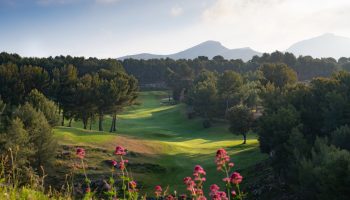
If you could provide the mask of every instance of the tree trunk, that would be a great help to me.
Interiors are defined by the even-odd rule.
[[[110,130],[109,132],[113,132],[114,122],[115,124],[114,113],[112,116],[112,121],[111,125]]]
[[[115,132],[116,130],[116,116],[117,118],[116,113],[113,113],[112,118],[112,123],[110,128],[110,132]]]
[[[100,113],[99,116],[99,131],[103,131],[103,113]]]
[[[83,113],[82,116],[83,128],[86,129],[87,129],[88,119],[88,113]]]
[[[246,144],[246,133],[243,133],[243,144]]]
[[[88,123],[87,119],[84,119],[83,122],[83,128],[86,129],[87,129],[87,123]]]
[[[68,127],[71,127],[72,119],[74,118],[70,118],[69,122]]]
[[[116,129],[116,126],[117,114],[114,114],[114,119],[113,130],[115,133]]]
[[[61,126],[64,126],[64,109],[62,112],[62,117]]]
[[[90,125],[89,129],[92,130],[92,124],[93,118],[93,114],[91,112],[90,117]]]

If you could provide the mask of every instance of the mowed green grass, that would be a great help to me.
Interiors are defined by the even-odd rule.
[[[73,122],[73,128],[61,127],[55,128],[55,134],[60,144],[79,146],[87,146],[93,148],[105,149],[112,153],[116,145],[122,145],[138,156],[130,157],[131,162],[155,164],[167,169],[167,171],[138,173],[133,173],[136,180],[141,181],[145,190],[150,192],[154,186],[160,184],[165,187],[169,185],[171,190],[184,191],[183,178],[192,174],[193,168],[196,164],[202,165],[207,172],[207,186],[215,182],[221,184],[222,174],[216,171],[216,167],[214,161],[216,150],[220,148],[225,148],[229,153],[233,162],[235,163],[235,169],[240,171],[257,163],[267,158],[259,152],[256,136],[252,134],[248,136],[247,145],[242,145],[242,137],[238,135],[234,135],[228,131],[228,125],[224,122],[215,122],[211,128],[205,129],[202,126],[202,120],[198,118],[189,120],[186,116],[186,108],[184,104],[176,105],[161,105],[162,99],[166,98],[168,93],[164,91],[153,91],[149,92],[141,92],[138,100],[141,104],[136,106],[132,106],[118,116],[117,127],[117,133],[108,133],[111,122],[110,117],[106,116],[104,123],[104,132],[97,131],[97,122],[93,126],[93,131],[83,130],[81,122]],[[97,154],[92,154],[96,157],[87,156],[87,162],[93,165],[101,159],[106,159],[106,156],[99,158]],[[110,170],[109,166],[101,169],[104,170]],[[110,154],[111,159],[114,157]]]

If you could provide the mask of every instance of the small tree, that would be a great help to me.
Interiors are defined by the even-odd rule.
[[[53,137],[53,132],[51,127],[47,121],[44,114],[40,111],[36,111],[31,104],[27,103],[22,106],[15,111],[15,117],[19,118],[23,122],[24,128],[28,133],[29,138],[28,139],[28,143],[32,146],[31,149],[33,151],[33,155],[29,159],[31,166],[37,169],[44,165],[49,164],[55,154],[56,150],[57,144]],[[15,127],[21,127],[20,122],[13,121]]]
[[[252,113],[249,108],[244,105],[237,105],[229,109],[228,114],[227,116],[230,123],[230,129],[229,127],[230,132],[234,133],[235,134],[242,134],[243,136],[243,144],[246,144],[246,137],[247,133],[251,127],[254,119]]]
[[[29,141],[30,136],[29,136],[28,132],[24,129],[24,125],[22,121],[18,118],[16,118],[12,120],[10,124],[7,128],[6,133],[4,136],[5,142],[4,149],[1,151],[6,152],[11,148],[14,154],[15,160],[16,158],[16,163],[17,167],[21,168],[22,167],[26,167],[27,164],[29,164],[29,158],[34,154],[33,150],[33,146]]]
[[[27,100],[37,111],[41,111],[45,116],[48,122],[51,126],[54,126],[59,124],[60,117],[58,112],[58,108],[54,102],[48,99],[41,93],[37,90],[35,89],[30,92],[28,98],[27,96]]]

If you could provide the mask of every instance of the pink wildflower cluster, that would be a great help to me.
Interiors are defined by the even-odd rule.
[[[194,169],[193,175],[193,179],[190,177],[185,177],[183,181],[187,187],[187,189],[191,194],[194,197],[196,197],[196,199],[202,199],[202,200],[206,199],[203,192],[203,182],[207,181],[206,180],[206,178],[204,177],[206,174],[205,170],[199,165],[196,165]]]
[[[202,176],[205,176],[206,174],[206,173],[203,168],[199,165],[196,165],[194,169],[194,174],[193,172],[194,180],[197,181],[206,181],[206,178]]]
[[[115,150],[115,154],[118,155],[122,156],[125,155],[126,155],[126,149],[121,146],[116,146]]]
[[[226,176],[223,180],[226,184],[226,191],[221,191],[219,186],[215,184],[211,184],[209,196],[213,200],[226,200],[237,199],[242,200],[243,196],[238,185],[242,182],[243,178],[238,172],[234,172],[229,176],[230,172],[234,165],[234,163],[230,162],[230,158],[225,149],[218,149],[216,153],[215,160],[217,166],[217,170],[224,172]],[[129,175],[126,165],[129,162],[122,157],[127,154],[127,150],[121,146],[116,146],[114,154],[118,156],[116,160],[111,160],[112,170],[112,176],[110,180],[110,185],[114,185],[113,171],[117,168],[120,170],[118,173],[123,185],[121,189],[123,190],[123,199],[138,199],[138,195],[137,184]],[[192,177],[186,177],[182,180],[186,186],[187,190],[190,194],[190,199],[201,200],[207,200],[203,191],[203,187],[206,180],[206,172],[201,165],[195,165],[193,172]],[[154,192],[156,199],[177,200],[183,200],[187,199],[186,193],[178,196],[177,196],[175,191],[174,194],[166,194],[168,189],[164,191],[160,185],[154,187]],[[77,148],[76,154],[81,160],[87,184],[86,194],[91,195],[90,182],[86,175],[84,165],[85,151],[83,148]],[[118,193],[116,188],[112,188],[112,190],[108,193],[112,199],[117,199],[117,195]]]
[[[85,150],[82,148],[77,148],[76,150],[76,154],[78,158],[83,159],[84,159],[85,155]]]
[[[221,148],[222,149],[217,150],[215,161],[217,165],[217,170],[223,170],[223,168],[225,169],[230,168],[234,166],[234,163],[230,162],[230,158],[225,149]]]
[[[129,192],[137,192],[136,186],[137,188],[137,183],[134,181],[130,181],[129,184]]]
[[[126,168],[126,164],[130,161],[126,160],[121,160],[119,163],[115,160],[111,160],[111,164],[113,167],[117,167],[118,169],[123,170]]]
[[[235,184],[240,184],[242,181],[243,177],[237,172],[233,172],[231,176],[230,177],[230,181]]]
[[[215,185],[217,184],[212,184],[210,187],[210,196],[212,200],[228,200],[228,198],[225,192],[223,191],[218,191],[220,190],[219,186]]]
[[[162,191],[162,187],[159,185],[155,186],[155,187],[154,191],[155,189],[155,194],[158,199],[161,195]]]

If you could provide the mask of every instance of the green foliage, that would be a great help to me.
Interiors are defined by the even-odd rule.
[[[295,127],[297,127],[300,123],[299,113],[297,111],[293,106],[283,107],[272,113],[261,118],[259,125],[259,132],[261,145],[267,145],[265,146],[261,146],[263,151],[269,153],[275,149],[273,148],[279,145],[283,145],[283,142],[289,138],[289,135]]]
[[[344,149],[350,151],[350,142],[349,144],[350,138],[350,129],[348,125],[347,125],[337,128],[333,133],[332,131],[331,138],[331,143],[337,147],[341,148],[339,149]]]
[[[33,153],[28,159],[30,161],[30,165],[36,169],[40,169],[40,166],[45,166],[49,165],[56,151],[56,142],[54,141],[53,134],[51,127],[46,119],[44,114],[40,111],[36,111],[31,104],[26,103],[25,105],[21,106],[17,109],[15,113],[15,117],[17,117],[22,121],[24,125],[24,129],[28,132],[29,137],[27,141]],[[21,127],[19,126],[19,129],[15,129],[14,126],[12,130],[21,130]],[[16,134],[12,132],[8,132],[9,135]],[[16,126],[21,125],[18,121]],[[19,131],[17,131],[17,133],[22,133]]]
[[[227,117],[230,123],[230,127],[229,129],[232,133],[237,134],[242,134],[244,139],[243,144],[246,144],[246,135],[248,131],[252,128],[253,120],[254,122],[253,116],[251,111],[247,106],[241,105],[237,105],[229,109]]]
[[[193,87],[189,96],[190,101],[190,105],[192,105],[196,113],[197,113],[207,119],[209,119],[214,116],[215,112],[216,112],[214,104],[215,105],[217,101],[217,79],[216,75],[212,72],[206,71],[202,71],[202,73],[195,79]]]
[[[255,107],[259,104],[261,104],[261,97],[260,99],[261,91],[261,86],[259,81],[248,81],[248,82],[243,85],[242,85],[240,94],[242,102],[246,105],[251,108]]]
[[[350,183],[350,152],[345,150],[339,150],[333,146],[329,146],[326,140],[322,139],[316,139],[312,154],[310,158],[305,158],[300,161],[300,167],[298,177],[300,186],[297,192],[302,199],[336,199],[343,200],[348,199],[350,193],[348,186]]]
[[[23,100],[24,88],[23,82],[21,82],[21,79],[19,75],[19,70],[16,64],[4,64],[0,66],[0,86],[1,84],[0,91],[0,95],[2,96],[2,100],[6,103],[10,103],[16,105],[18,105]]]
[[[27,98],[27,100],[37,111],[41,111],[45,116],[49,124],[52,126],[58,125],[60,119],[59,118],[58,108],[54,102],[46,98],[45,95],[44,95],[37,90],[35,89],[33,89],[30,93]]]
[[[191,82],[193,81],[194,74],[193,70],[189,67],[187,63],[180,61],[179,61],[176,67],[170,68],[168,67],[166,72],[166,82],[168,86],[172,89],[173,93],[173,99],[178,102],[179,101],[183,101],[184,99],[184,95],[191,86]]]
[[[3,126],[3,114],[5,110],[6,106],[6,105],[2,100],[0,95],[0,132],[2,131],[4,127]]]
[[[34,155],[33,144],[30,143],[30,137],[27,130],[26,131],[23,122],[18,118],[14,118],[11,122],[10,126],[7,128],[6,133],[4,136],[5,141],[4,142],[3,140],[4,144],[2,151],[7,153],[9,149],[12,149],[16,162],[16,164],[18,168],[22,168],[27,166],[31,163],[29,159]]]
[[[349,178],[349,145],[350,139],[349,135],[350,131],[347,125],[349,121],[350,74],[345,72],[340,72],[329,78],[317,78],[313,80],[307,85],[298,84],[294,86],[290,86],[283,88],[276,88],[269,85],[268,84],[262,96],[265,111],[263,116],[260,119],[258,135],[259,133],[260,149],[264,152],[269,153],[271,158],[271,165],[273,168],[276,179],[287,184],[290,190],[301,199],[345,199],[349,195],[344,186],[348,184]],[[331,142],[327,142],[328,137]]]
[[[262,73],[263,74],[263,78],[261,81],[263,85],[270,83],[274,84],[277,87],[283,87],[289,84],[293,84],[296,83],[297,79],[297,75],[295,71],[290,68],[285,64],[263,64],[259,69]]]
[[[233,71],[225,71],[218,79],[217,83],[217,87],[218,93],[223,102],[225,106],[225,110],[227,113],[227,111],[231,106],[236,104],[240,102],[240,100],[241,88],[243,84],[243,80],[240,74]]]

